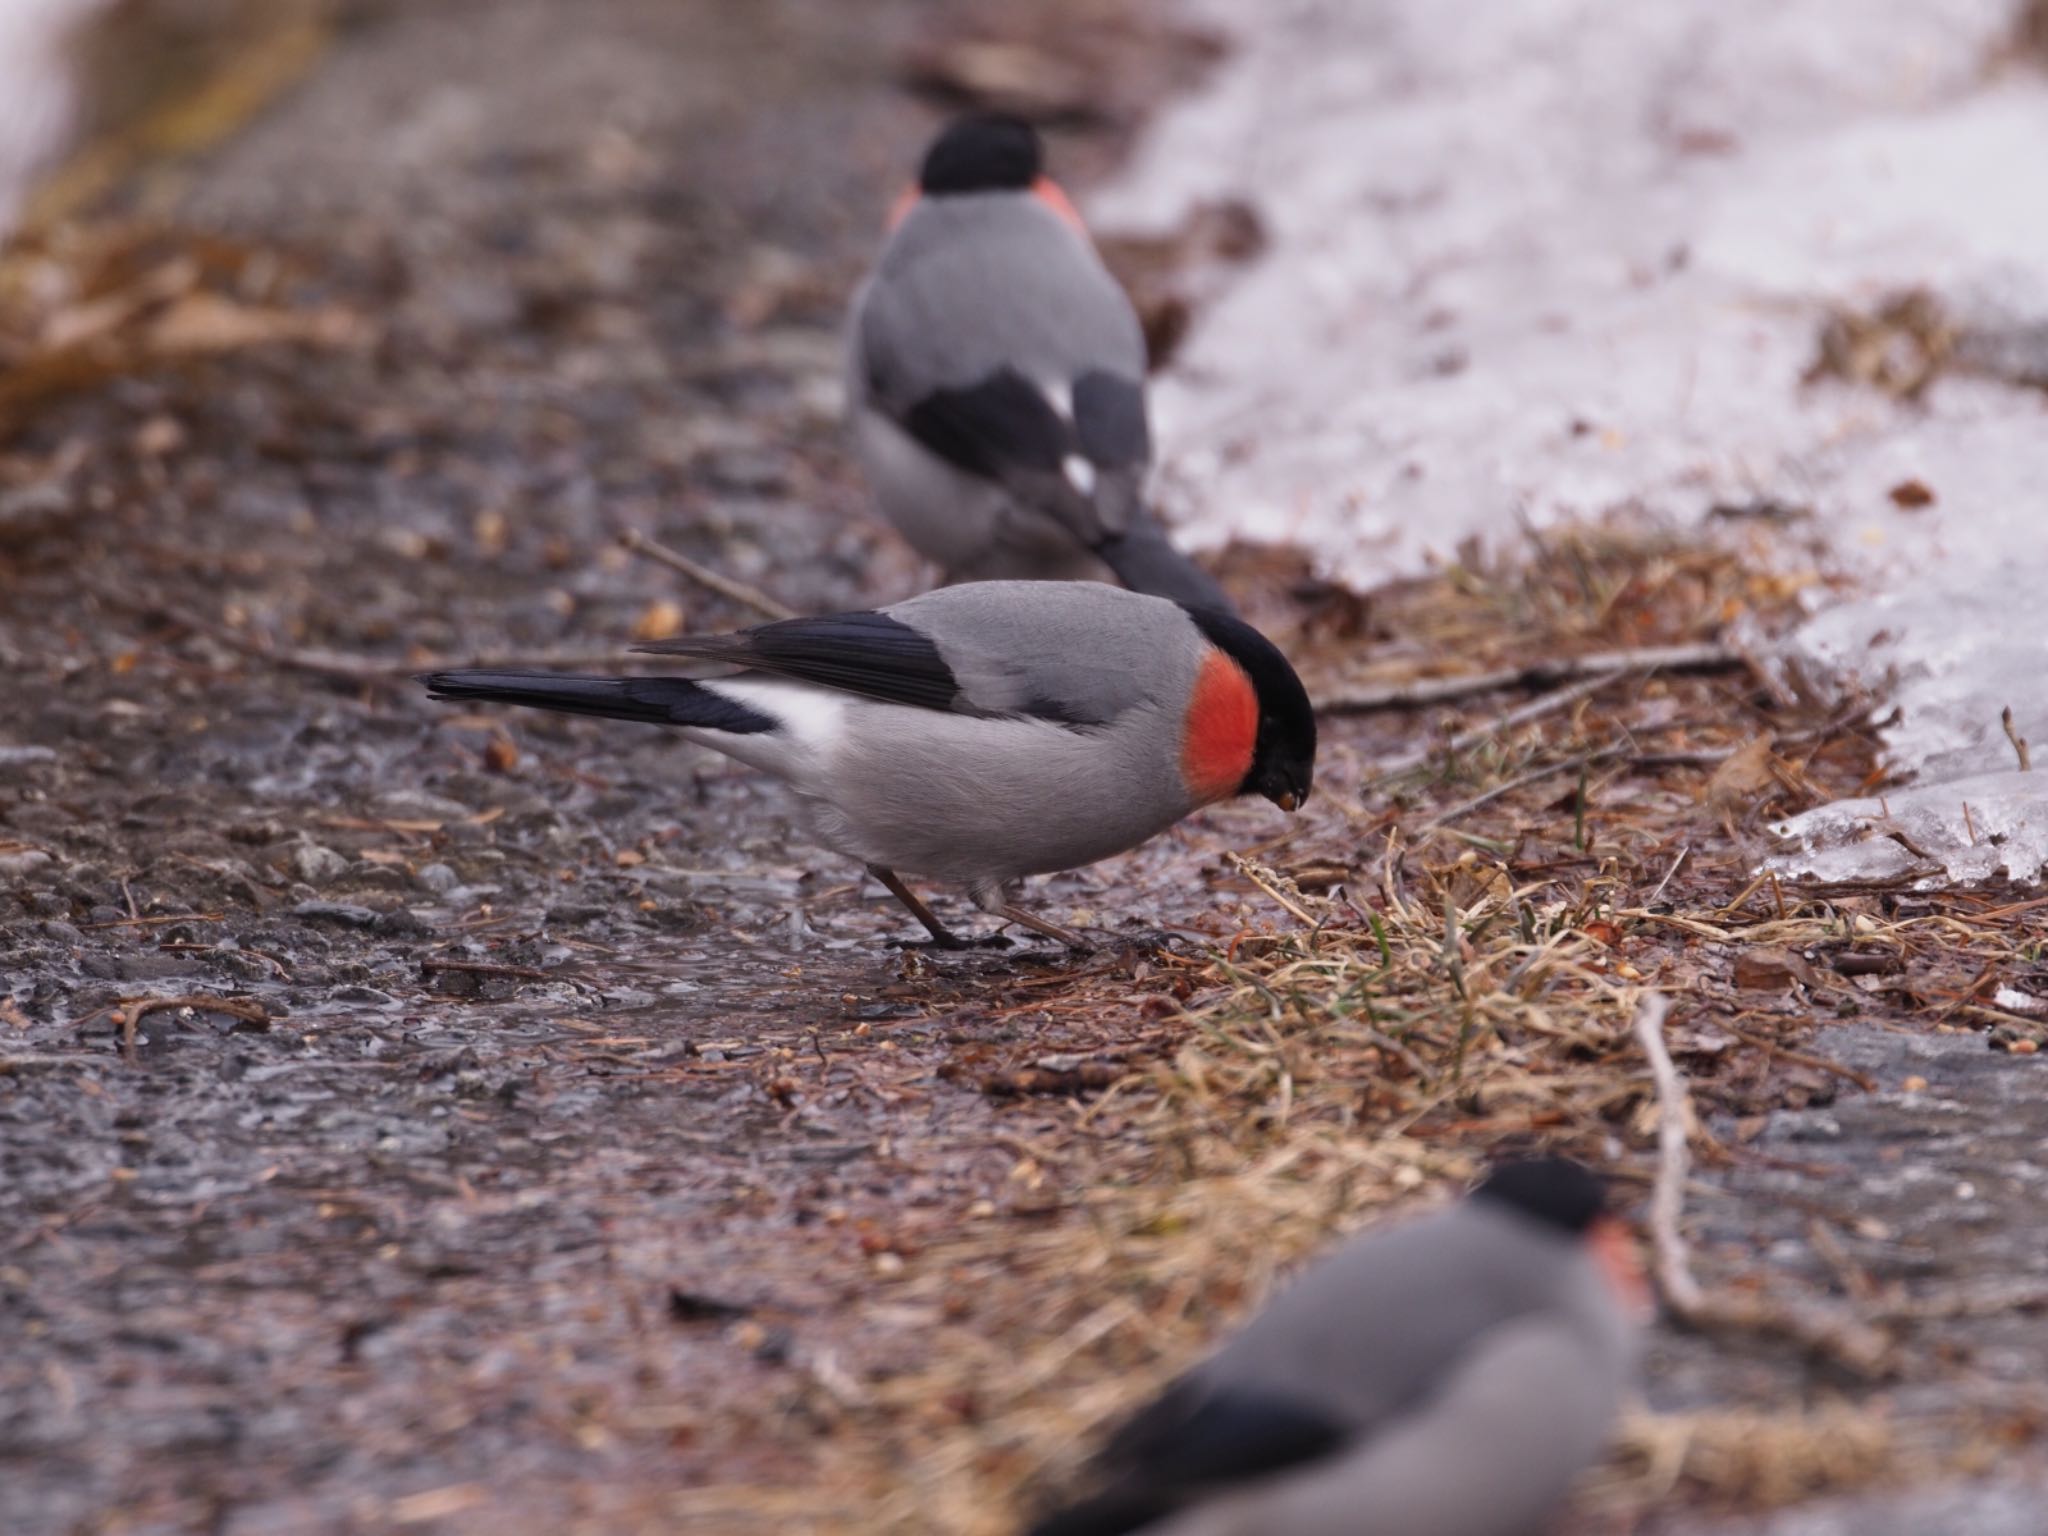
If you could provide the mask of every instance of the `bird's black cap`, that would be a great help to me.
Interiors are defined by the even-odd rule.
[[[1473,1200],[1504,1206],[1571,1234],[1584,1234],[1605,1211],[1605,1190],[1600,1178],[1578,1163],[1565,1158],[1544,1158],[1498,1164],[1473,1191]]]
[[[1043,171],[1043,148],[1037,131],[1022,119],[1002,114],[979,114],[960,118],[944,129],[925,154],[918,185],[926,196],[1029,189]]]
[[[1183,609],[1209,642],[1237,662],[1252,682],[1259,707],[1254,756],[1238,793],[1264,795],[1291,811],[1306,802],[1311,791],[1317,746],[1317,728],[1313,706],[1298,676],[1279,649],[1257,630],[1231,613],[1183,604]]]

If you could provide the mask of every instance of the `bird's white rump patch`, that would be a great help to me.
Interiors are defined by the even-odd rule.
[[[1092,495],[1096,482],[1096,468],[1090,461],[1079,455],[1068,455],[1062,461],[1062,471],[1069,482],[1083,497]]]
[[[792,680],[759,676],[705,680],[699,685],[777,720],[780,734],[804,752],[826,755],[845,739],[847,694]]]

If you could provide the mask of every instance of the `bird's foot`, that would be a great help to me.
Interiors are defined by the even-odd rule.
[[[961,951],[1010,947],[1014,942],[1008,935],[997,933],[975,938],[968,938],[946,931],[921,940],[896,938],[885,941],[887,948],[909,951]]]

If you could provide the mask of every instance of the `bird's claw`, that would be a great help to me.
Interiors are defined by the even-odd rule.
[[[961,951],[1010,947],[1014,941],[1007,935],[998,933],[975,938],[966,938],[949,933],[943,936],[934,935],[924,939],[911,939],[893,938],[885,941],[887,948],[908,951]]]

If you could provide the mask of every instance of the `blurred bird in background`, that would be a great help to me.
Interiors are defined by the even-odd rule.
[[[1152,452],[1145,391],[1145,345],[1138,316],[1097,253],[1070,201],[1044,173],[1042,143],[1032,126],[1011,117],[979,114],[956,121],[929,147],[917,184],[901,197],[876,266],[855,301],[850,340],[848,406],[856,448],[882,511],[911,544],[955,581],[990,579],[1105,579],[1191,605],[1234,611],[1217,582],[1173,546],[1143,499]]]

